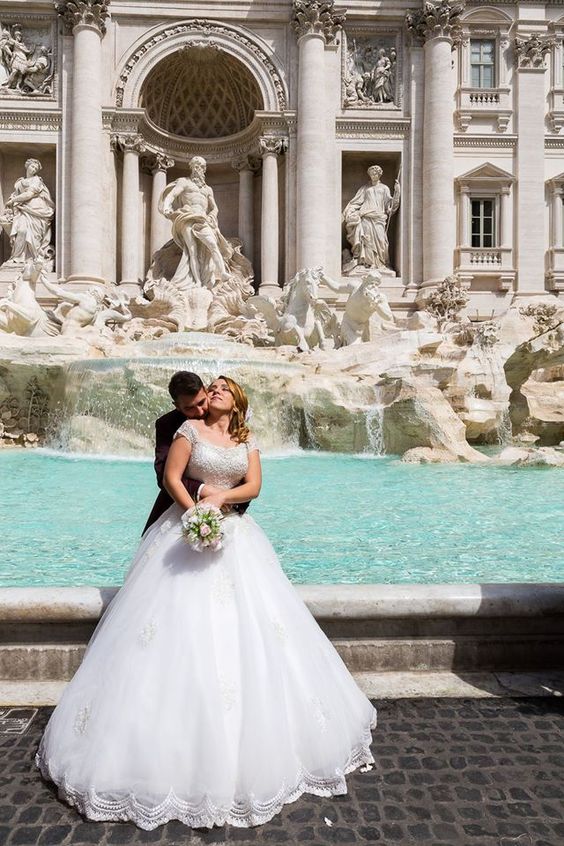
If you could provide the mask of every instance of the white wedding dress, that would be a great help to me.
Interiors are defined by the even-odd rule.
[[[224,519],[225,542],[221,551],[194,552],[180,536],[181,508],[174,503],[146,532],[120,588],[101,617],[79,667],[49,719],[34,761],[44,777],[56,783],[60,796],[91,820],[130,820],[142,829],[152,829],[174,818],[193,828],[227,824],[244,828],[264,823],[304,792],[327,796],[347,793],[345,774],[374,760],[370,749],[371,731],[376,725],[376,710],[360,688],[283,571],[269,540],[251,516],[232,513]],[[247,471],[249,451],[257,447],[254,441],[223,449],[202,439],[188,420],[175,434],[193,442],[188,471],[193,478],[224,487],[234,486]]]

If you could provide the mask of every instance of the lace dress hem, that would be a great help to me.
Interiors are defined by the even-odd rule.
[[[189,804],[177,797],[172,788],[166,798],[158,805],[149,807],[137,801],[133,792],[122,799],[114,800],[105,799],[93,789],[84,794],[68,784],[65,777],[58,778],[51,774],[48,762],[43,757],[41,745],[35,757],[35,762],[43,777],[52,781],[57,785],[59,798],[74,806],[81,814],[94,821],[130,821],[142,829],[151,830],[172,820],[177,820],[193,828],[220,826],[227,824],[237,827],[251,827],[266,823],[282,809],[283,805],[294,802],[305,792],[324,797],[347,794],[346,775],[364,764],[374,763],[374,758],[370,750],[372,739],[371,733],[377,723],[377,709],[373,709],[369,724],[362,732],[361,740],[354,746],[344,767],[336,769],[334,776],[327,778],[317,777],[303,769],[299,773],[295,785],[289,789],[284,783],[274,798],[266,802],[256,802],[235,803],[227,810],[215,806],[207,797],[198,805]]]

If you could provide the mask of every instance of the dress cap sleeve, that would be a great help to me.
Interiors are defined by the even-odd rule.
[[[256,438],[252,432],[247,439],[246,443],[248,454],[254,450],[260,451],[260,447],[258,442]]]
[[[197,439],[195,429],[189,420],[186,420],[176,431],[173,438],[174,439],[181,436],[185,438],[194,444]]]

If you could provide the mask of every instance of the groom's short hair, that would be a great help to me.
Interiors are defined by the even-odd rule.
[[[168,386],[169,393],[173,401],[176,402],[180,396],[193,396],[203,389],[204,385],[200,377],[195,373],[187,371],[178,371],[172,376]]]

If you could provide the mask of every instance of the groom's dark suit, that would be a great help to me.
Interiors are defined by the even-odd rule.
[[[155,424],[156,439],[155,444],[155,455],[154,466],[160,491],[144,528],[143,533],[169,508],[173,501],[163,485],[164,472],[167,456],[176,431],[187,419],[179,410],[174,410],[158,418]],[[198,480],[192,479],[183,474],[182,482],[191,498],[196,501],[198,490],[202,483]],[[243,514],[249,503],[242,503],[233,507]]]
[[[164,470],[168,453],[176,431],[188,419],[179,411],[175,409],[156,420],[155,427],[155,456],[154,465],[158,486],[160,490],[144,529],[143,533],[166,511],[173,501],[163,485]],[[181,480],[191,498],[195,500],[201,482],[183,475]]]

